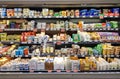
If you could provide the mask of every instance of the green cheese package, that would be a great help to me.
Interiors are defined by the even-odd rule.
[[[93,49],[89,47],[88,50],[89,55],[93,55]]]
[[[73,42],[79,42],[80,41],[80,37],[79,34],[72,34]]]
[[[118,28],[118,22],[116,21],[110,21],[111,28]]]

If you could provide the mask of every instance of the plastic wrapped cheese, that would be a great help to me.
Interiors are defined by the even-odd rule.
[[[62,57],[55,57],[54,60],[54,70],[64,70],[64,58]]]

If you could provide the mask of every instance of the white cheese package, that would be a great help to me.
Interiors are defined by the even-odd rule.
[[[64,58],[62,57],[55,57],[54,60],[54,70],[64,70]]]
[[[37,66],[37,70],[45,70],[45,57],[40,57],[39,59],[38,57]]]
[[[37,63],[38,59],[35,57],[33,57],[29,62],[29,69],[32,70],[37,70]]]

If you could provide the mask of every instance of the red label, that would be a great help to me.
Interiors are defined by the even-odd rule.
[[[114,14],[113,13],[109,13],[109,16],[114,16]]]
[[[102,27],[106,27],[106,23],[102,23]]]
[[[119,16],[119,13],[115,13],[114,16]]]

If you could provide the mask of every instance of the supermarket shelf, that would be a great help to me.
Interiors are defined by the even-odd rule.
[[[96,32],[94,31],[99,32],[118,32],[119,30],[119,28],[109,28],[111,29],[107,28],[94,28],[96,29],[92,28],[89,28],[85,29],[82,30],[89,32],[94,32],[92,31]]]
[[[36,32],[44,31],[47,32],[55,32],[68,31],[76,31],[80,29],[67,29],[63,28],[59,29],[54,29],[44,28],[46,29],[0,29],[2,33],[3,32],[22,32],[35,31],[36,30]],[[83,31],[91,32],[95,31],[94,32],[96,31],[97,32],[118,32],[119,30],[119,28],[109,28],[111,29],[107,28],[86,28],[88,29],[83,29]]]
[[[71,19],[84,18],[90,18],[90,19],[94,18],[98,18],[99,20],[99,16],[76,16],[78,17],[74,16],[37,16],[39,17],[31,16],[28,17],[24,16],[20,16],[22,17],[16,16],[11,17],[3,16],[5,17],[0,17],[2,19],[18,19],[16,18],[20,19],[21,18],[26,19],[24,18],[31,19],[63,19],[61,18],[66,19]]]
[[[100,72],[98,73],[102,72],[100,73],[105,72],[120,72],[119,68],[118,70],[91,70],[87,71],[73,70],[35,70],[32,72],[41,73],[39,72],[44,73],[49,73],[47,72],[51,71],[51,73],[57,72],[55,73],[62,72],[60,73],[64,72],[68,72],[69,71],[71,73],[77,73],[75,72],[80,73],[89,73]],[[15,70],[11,71],[5,70],[0,70],[0,72],[24,72],[22,73],[27,72],[28,73],[32,71],[29,70],[19,70],[13,71]]]
[[[16,56],[15,54],[15,56],[5,55],[7,56],[3,55],[5,56],[0,55],[0,57],[10,57],[15,58],[20,57],[21,58],[25,58],[38,57],[67,57],[72,56],[70,57],[77,56],[78,58],[82,58],[89,57],[93,56],[97,58],[100,57],[104,57],[104,58],[108,57],[113,58],[119,58],[120,56],[120,55],[83,55],[77,54],[79,55],[72,54],[74,55],[70,54],[72,55],[64,54],[60,55],[56,55],[53,53],[43,53],[45,54],[35,55],[23,55],[25,56],[20,55]]]
[[[1,75],[0,79],[34,79],[32,78],[37,79],[84,79],[82,78],[87,79],[120,79],[120,74],[119,76],[120,72],[88,72],[74,73],[64,72],[60,73],[62,72],[55,73],[57,72],[49,73],[40,73],[42,72],[34,73],[18,73],[20,72],[16,73],[18,72],[11,73],[7,72],[8,73],[0,73],[0,77]]]
[[[67,42],[63,41],[53,41],[55,42],[50,41],[46,43],[48,43],[56,44],[56,45],[69,44],[96,44],[105,43],[118,44],[119,46],[120,42],[102,42],[98,41],[88,42],[69,42],[65,41]],[[35,43],[31,42],[33,43],[25,42],[17,42],[9,41],[11,42],[7,41],[3,42],[5,41],[1,41],[0,43],[5,44],[11,45],[12,44],[21,44],[26,45],[24,44],[31,45],[38,45],[43,43],[44,42],[40,43]]]
[[[120,16],[104,16],[104,18],[120,18]]]

